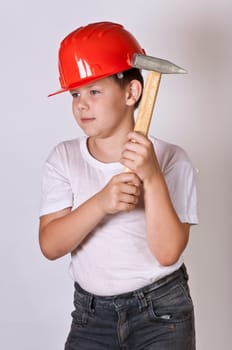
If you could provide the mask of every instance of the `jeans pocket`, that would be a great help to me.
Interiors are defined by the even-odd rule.
[[[148,296],[148,313],[151,321],[158,321],[166,323],[173,323],[183,322],[193,317],[193,305],[191,299],[187,294],[182,285],[178,283],[170,289],[158,297],[153,295]]]

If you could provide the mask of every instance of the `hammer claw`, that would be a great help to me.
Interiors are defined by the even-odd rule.
[[[151,71],[156,71],[160,73],[167,74],[172,74],[187,73],[187,71],[180,67],[167,60],[155,57],[139,54],[134,54],[132,60],[132,65],[134,68],[143,69]]]

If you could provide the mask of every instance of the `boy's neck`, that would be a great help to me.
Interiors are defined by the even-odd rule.
[[[126,136],[128,134],[124,134],[126,135],[122,135],[120,138],[115,139],[114,137],[111,137],[103,139],[91,137],[89,137],[87,143],[88,149],[91,155],[96,159],[102,162],[109,163],[116,162],[120,162],[121,155],[123,146],[126,140]]]

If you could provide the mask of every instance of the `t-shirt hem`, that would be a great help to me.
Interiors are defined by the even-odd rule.
[[[183,215],[184,214],[180,215],[179,214],[180,221],[183,223],[188,223],[194,225],[199,224],[199,221],[197,216],[195,215],[185,215],[187,214]]]
[[[60,202],[56,205],[52,205],[41,208],[40,213],[39,211],[39,216],[41,216],[53,213],[54,212],[56,212],[62,210],[66,208],[70,208],[72,207],[72,203],[68,202]]]

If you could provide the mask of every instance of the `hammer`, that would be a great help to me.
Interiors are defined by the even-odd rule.
[[[140,69],[144,69],[150,71],[147,78],[139,108],[135,125],[134,130],[139,132],[146,136],[147,136],[151,120],[158,91],[160,83],[161,74],[172,74],[187,73],[187,71],[176,65],[167,60],[150,56],[139,54],[134,54],[132,58],[132,67]],[[126,167],[125,171],[130,171]]]

